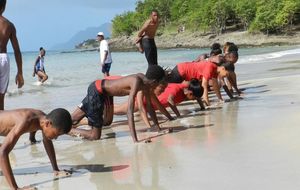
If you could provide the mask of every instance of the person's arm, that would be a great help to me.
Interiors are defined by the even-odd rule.
[[[192,62],[197,62],[207,59],[209,57],[208,54],[205,53],[200,55]]]
[[[9,154],[10,152],[14,147],[22,133],[21,128],[24,128],[25,124],[21,125],[23,126],[14,126],[13,128],[8,134],[5,138],[3,143],[0,148],[0,164],[2,171],[2,172],[6,179],[8,183],[8,184],[11,188],[12,189],[18,189],[11,167],[9,159]]]
[[[54,148],[52,141],[45,137],[44,133],[43,135],[43,141],[44,147],[46,151],[48,156],[53,169],[53,171],[55,176],[69,176],[70,174],[69,172],[65,171],[60,171],[58,167]]]
[[[147,115],[147,112],[143,102],[144,95],[143,95],[142,91],[141,91],[137,93],[137,103],[139,111],[140,114],[143,120],[147,127],[151,128],[151,125],[149,119]]]
[[[149,89],[145,89],[144,92],[146,100],[146,102],[147,110],[151,118],[158,130],[161,130],[161,128],[160,128],[156,114],[153,108],[151,103],[157,104],[155,103],[157,102],[152,102],[151,99],[150,91]]]
[[[216,56],[212,56],[208,58],[208,60],[217,64],[218,65],[222,64],[223,62],[224,64],[224,56],[220,55],[214,55]]]
[[[238,89],[237,84],[236,76],[235,72],[230,72],[228,78],[229,81],[232,85],[234,89],[235,89],[239,96],[240,96],[242,92]]]
[[[138,37],[142,37],[147,29],[151,21],[152,20],[147,20],[139,31],[138,33]]]
[[[216,78],[212,78],[211,81],[212,79],[212,86],[216,94],[216,96],[217,96],[219,101],[223,101],[222,95],[221,95],[220,91],[220,87]]]
[[[197,101],[201,109],[201,110],[205,110],[205,107],[202,100],[200,99],[202,98],[196,98]]]
[[[43,135],[43,141],[44,147],[46,151],[48,156],[54,172],[60,171],[59,170],[59,169],[57,165],[56,157],[54,147],[52,141],[48,139],[44,136],[44,133]]]
[[[178,117],[180,117],[180,114],[174,101],[174,96],[173,95],[169,95],[168,99],[168,103],[170,107],[176,115]]]
[[[143,37],[137,37],[135,40],[135,44],[141,43]]]
[[[15,83],[19,86],[17,87],[20,88],[24,85],[23,73],[22,68],[22,57],[19,46],[18,40],[16,34],[16,30],[13,24],[12,25],[12,33],[10,37],[11,43],[14,51],[16,63],[17,65],[17,74],[15,79]]]
[[[231,99],[233,99],[234,98],[232,94],[228,88],[226,84],[225,85],[224,83],[223,88],[226,93],[230,98]]]
[[[202,80],[203,94],[203,99],[204,103],[208,106],[210,106],[210,104],[208,96],[208,82],[204,77]]]
[[[221,82],[221,84],[223,88],[226,93],[230,98],[231,99],[233,99],[234,98],[232,94],[228,88],[223,77],[219,77],[219,79]]]
[[[135,143],[139,141],[138,140],[135,127],[134,118],[134,112],[135,98],[138,91],[138,87],[140,86],[142,81],[138,78],[135,83],[131,86],[131,90],[128,99],[128,108],[127,113],[128,123],[131,135]]]
[[[162,107],[162,105],[156,96],[153,92],[149,92],[151,100],[152,103],[156,106],[159,111],[160,109],[160,112],[166,116],[169,120],[174,120],[174,119],[166,109],[163,105]]]

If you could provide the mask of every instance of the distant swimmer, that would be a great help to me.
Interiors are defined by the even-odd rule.
[[[10,70],[9,59],[7,52],[7,45],[9,40],[10,40],[13,48],[16,62],[17,66],[17,74],[15,80],[16,83],[19,89],[20,88],[24,85],[24,82],[22,70],[22,57],[19,46],[18,40],[16,34],[16,29],[14,25],[8,20],[4,17],[2,15],[5,10],[6,4],[6,0],[0,0],[0,110],[4,110],[4,98],[7,91],[8,86],[9,82],[9,74]]]
[[[32,76],[34,77],[36,74],[38,77],[38,82],[39,80],[42,84],[43,83],[48,79],[48,75],[46,73],[44,63],[44,59],[46,52],[42,46],[40,49],[40,51],[39,56],[37,58],[34,65],[33,74]]]
[[[152,10],[151,14],[149,19],[145,21],[145,22],[141,29],[139,30],[138,35],[138,36],[135,43],[136,43],[139,48],[140,53],[141,52],[145,52],[145,56],[149,65],[158,65],[157,58],[157,48],[154,39],[159,23],[159,18],[158,11],[156,10]]]

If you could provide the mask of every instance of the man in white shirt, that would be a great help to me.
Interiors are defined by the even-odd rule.
[[[97,35],[97,39],[100,43],[99,49],[100,51],[100,60],[102,68],[102,72],[104,75],[105,76],[109,76],[109,73],[112,61],[111,54],[109,48],[108,42],[104,39],[104,34],[103,32],[99,32]]]

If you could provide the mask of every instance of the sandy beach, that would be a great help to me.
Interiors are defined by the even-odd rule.
[[[43,190],[61,190],[70,189],[79,190],[83,189],[94,190],[120,189],[125,190],[139,189],[152,190],[166,190],[183,189],[196,190],[200,189],[213,190],[264,190],[268,189],[277,190],[287,189],[292,190],[299,189],[300,165],[299,161],[300,153],[299,125],[300,95],[300,53],[251,64],[241,64],[236,66],[239,87],[244,89],[243,99],[228,102],[228,97],[223,94],[227,102],[221,105],[215,103],[215,95],[210,95],[215,105],[208,109],[201,112],[196,102],[192,101],[182,103],[178,108],[183,116],[173,121],[166,121],[160,114],[162,127],[173,127],[173,133],[167,134],[159,134],[148,131],[137,113],[136,120],[139,139],[151,138],[152,142],[148,143],[141,142],[136,144],[132,142],[126,119],[119,119],[110,127],[103,130],[102,140],[90,142],[68,136],[63,136],[54,141],[57,159],[60,169],[73,170],[73,176],[54,180],[49,161],[42,144],[26,145],[28,135],[23,135],[10,155],[11,162],[18,186],[33,185]],[[8,190],[5,179],[0,174],[0,190]],[[37,139],[41,139],[40,133]],[[0,137],[1,142],[4,137]]]

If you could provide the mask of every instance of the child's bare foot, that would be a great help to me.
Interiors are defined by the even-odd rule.
[[[18,190],[37,190],[37,188],[32,186],[24,186],[26,187],[18,188]]]
[[[67,177],[72,175],[72,171],[62,170],[60,171],[54,171],[54,177],[57,178],[63,177]]]
[[[29,139],[29,143],[32,145],[40,143],[42,141],[38,141],[35,139]]]
[[[158,132],[159,134],[163,134],[172,133],[173,131],[173,129],[172,128],[168,128],[164,129],[159,128]]]
[[[146,139],[144,142],[147,143],[151,143],[152,142],[151,138]]]

